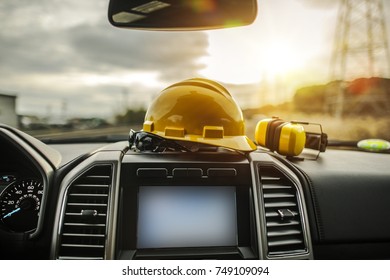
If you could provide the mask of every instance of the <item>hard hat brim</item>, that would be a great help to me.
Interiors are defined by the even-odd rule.
[[[250,152],[256,150],[257,148],[256,144],[246,136],[224,136],[223,139],[217,138],[217,139],[200,137],[199,135],[188,135],[188,134],[183,137],[174,137],[170,136],[168,137],[163,133],[156,131],[151,132],[153,133],[167,139],[182,141],[196,142],[200,143],[207,144],[214,146],[223,147],[235,150],[246,152]]]

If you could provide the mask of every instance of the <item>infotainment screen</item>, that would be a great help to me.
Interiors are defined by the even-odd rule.
[[[210,186],[139,186],[138,203],[137,244],[137,249],[164,248],[198,247],[221,246],[237,246],[237,221],[236,198],[236,188],[231,186],[220,186],[216,187]]]

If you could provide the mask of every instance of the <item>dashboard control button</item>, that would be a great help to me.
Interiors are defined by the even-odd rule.
[[[188,176],[191,177],[202,177],[203,173],[203,170],[200,168],[189,168],[188,171]]]
[[[207,175],[210,177],[228,177],[237,176],[237,172],[236,169],[232,168],[209,168],[207,171]]]
[[[203,173],[202,169],[200,168],[176,168],[174,169],[173,170],[173,176],[174,178],[183,177],[202,177]]]
[[[173,170],[173,177],[187,177],[187,168],[176,168],[174,169]]]
[[[166,178],[168,174],[168,170],[165,168],[138,168],[136,173],[138,177],[142,177],[157,178]]]

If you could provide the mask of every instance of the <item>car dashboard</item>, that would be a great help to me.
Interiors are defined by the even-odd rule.
[[[109,259],[131,260],[142,259],[333,259],[388,259],[390,255],[390,226],[388,221],[390,189],[389,155],[341,150],[329,150],[316,161],[288,160],[278,155],[260,149],[248,154],[222,149],[209,149],[192,153],[174,152],[157,153],[131,151],[127,141],[112,143],[47,145],[13,128],[0,126],[1,159],[0,166],[1,184],[0,259]]]

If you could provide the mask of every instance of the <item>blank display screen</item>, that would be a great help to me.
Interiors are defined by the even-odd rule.
[[[237,245],[237,231],[236,196],[235,187],[226,186],[218,187],[207,187],[203,186],[189,187],[143,186],[139,188],[138,210],[137,245],[138,249],[155,248],[205,247],[214,246],[233,246]]]

